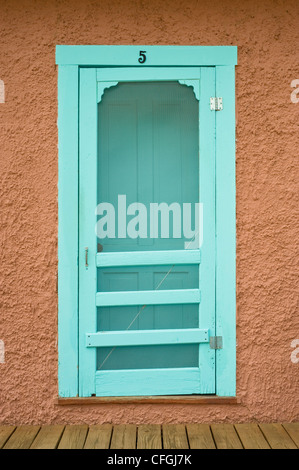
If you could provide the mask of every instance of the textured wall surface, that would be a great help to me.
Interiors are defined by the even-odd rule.
[[[299,9],[297,0],[212,0],[208,2],[192,0],[101,0],[0,1],[0,78],[5,82],[5,103],[0,105],[0,191],[1,213],[0,235],[1,253],[0,282],[0,338],[5,343],[5,363],[0,363],[0,423],[18,423],[191,422],[281,421],[299,420],[299,364],[291,361],[291,341],[299,336],[298,303],[298,246],[296,242],[298,214],[298,127],[299,105],[290,101],[291,81],[298,78],[298,31]],[[55,44],[129,44],[238,45],[238,60],[236,86],[238,120],[236,166],[237,200],[237,394],[241,403],[236,405],[135,405],[59,406],[54,403],[57,396],[57,187],[58,171],[57,132],[57,68],[55,64]]]

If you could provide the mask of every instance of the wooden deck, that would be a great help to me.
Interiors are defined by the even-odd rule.
[[[131,424],[125,425],[113,425],[109,424],[99,425],[48,425],[44,426],[32,425],[13,426],[5,425],[0,426],[0,449],[270,449],[299,449],[299,423],[277,424],[279,423],[265,424],[247,423],[245,424],[194,424],[136,425]]]

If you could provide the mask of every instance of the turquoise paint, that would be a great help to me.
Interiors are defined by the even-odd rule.
[[[99,191],[98,202],[108,202],[116,206],[118,201],[118,194],[126,194],[128,203],[138,201],[148,205],[151,201],[166,202],[198,202],[198,102],[191,88],[175,83],[151,83],[124,84],[109,90],[102,97],[102,101],[99,106],[99,166],[98,171]],[[125,306],[136,305],[137,312],[143,304],[147,304],[146,311],[140,318],[140,322],[162,315],[171,327],[182,326],[193,310],[194,326],[198,325],[198,305],[200,298],[199,289],[165,289],[150,291],[159,283],[154,280],[158,273],[157,268],[143,270],[139,268],[133,278],[125,267],[120,270],[114,269],[113,293],[105,275],[99,283],[99,288],[104,291],[96,294],[96,305],[102,307],[119,307],[117,315],[107,308],[100,313],[106,317],[101,323],[109,321],[111,330],[119,330],[123,323],[126,327],[130,326],[132,313],[136,314],[135,310],[127,311]],[[134,250],[153,249],[157,257],[157,250],[177,249],[181,252],[184,245],[184,239],[125,239],[100,240],[107,258],[110,252],[129,250],[134,258]],[[199,348],[193,345],[183,351],[182,348],[164,350],[164,355],[170,355],[173,366],[183,353],[187,358],[190,354],[190,365],[194,364],[194,351]],[[113,362],[117,362],[117,368],[123,369],[132,354],[131,350],[118,350],[112,353],[112,360],[108,359],[110,365],[114,368]],[[159,350],[154,351],[144,348],[134,354],[142,354],[145,362],[150,363],[154,354],[157,358]],[[119,80],[133,78],[136,83],[135,70],[124,70]],[[188,276],[194,284],[194,272],[187,267],[179,276]],[[184,77],[182,70],[176,70],[171,73],[172,80],[175,76]],[[109,351],[100,352],[99,367]],[[166,283],[171,285],[174,274],[170,273]],[[110,389],[111,395],[117,394],[118,390]],[[146,74],[142,73],[139,78],[145,80]],[[95,177],[90,169],[90,179]],[[193,304],[189,307],[182,306],[186,303]],[[115,292],[118,287],[123,292]],[[198,383],[193,392],[198,391]],[[160,70],[156,75],[161,78]],[[173,308],[171,304],[180,304]],[[185,77],[190,77],[187,70]]]
[[[96,392],[98,396],[111,396],[111,390],[115,390],[114,396],[124,396],[163,395],[183,395],[192,394],[194,389],[198,388],[200,380],[200,372],[198,368],[185,367],[177,369],[172,368],[128,370],[106,371],[96,372]]]
[[[59,243],[58,251],[59,261],[58,269],[59,309],[58,329],[59,333],[59,396],[76,396],[78,392],[78,362],[77,358],[78,326],[76,321],[78,313],[78,297],[76,291],[78,280],[77,264],[78,220],[77,202],[78,194],[78,64],[95,65],[109,65],[108,57],[114,46],[57,46],[57,63],[76,64],[72,66],[59,66],[58,92],[59,108],[58,126],[59,130]],[[235,395],[235,277],[235,178],[234,157],[235,153],[234,140],[235,136],[234,97],[234,66],[236,62],[236,47],[221,47],[210,48],[206,46],[198,47],[198,53],[195,58],[195,49],[186,55],[188,47],[182,47],[182,54],[170,55],[168,62],[165,58],[166,47],[171,47],[174,54],[177,46],[153,46],[157,51],[162,47],[165,52],[155,54],[155,65],[174,65],[231,65],[227,67],[216,67],[216,96],[222,96],[224,100],[224,110],[218,113],[210,113],[216,120],[216,209],[217,213],[216,222],[217,237],[216,242],[216,334],[223,334],[224,348],[216,352],[216,395],[231,396]],[[134,65],[133,57],[139,47],[128,50],[129,55],[124,54],[126,45],[121,47],[110,61],[117,65]],[[82,396],[98,391],[99,376],[81,371],[87,385],[79,390]],[[116,371],[101,371],[107,373],[106,377],[116,377]],[[121,388],[124,395],[130,394],[129,386]],[[198,376],[195,380],[197,384],[207,382]],[[149,390],[140,389],[140,394],[148,394]],[[96,370],[96,363],[91,359],[92,369]],[[87,358],[92,356],[82,357],[82,366]],[[96,97],[97,92],[95,88],[91,94]],[[209,393],[205,387],[200,393]],[[202,68],[202,83],[205,77]],[[206,367],[201,363],[203,373]],[[87,55],[85,47],[90,48]],[[211,359],[206,364],[214,363]],[[205,103],[208,107],[208,96]],[[88,326],[94,326],[90,321]],[[200,306],[204,303],[202,298]],[[104,396],[105,391],[101,388]]]
[[[209,338],[209,330],[195,328],[191,329],[186,328],[182,329],[144,330],[101,332],[86,334],[86,347],[103,347],[126,346],[157,345],[176,344],[195,344],[208,342]]]
[[[60,66],[58,78],[58,137],[59,141],[58,214],[58,350],[59,358],[58,369],[59,397],[72,397],[78,395],[78,263],[77,259],[78,255],[78,66]]]
[[[96,76],[95,69],[82,69],[80,73],[80,114],[79,127],[80,137],[79,156],[79,171],[80,175],[79,182],[79,396],[89,396],[95,393],[95,379],[96,359],[94,351],[85,347],[85,338],[83,332],[89,332],[96,331],[96,314],[95,293],[97,289],[96,255],[97,247],[95,232],[95,208],[97,204],[96,194],[97,154],[97,142],[95,137],[97,133],[97,109],[95,105],[97,97]],[[88,256],[89,266],[85,267],[85,250],[88,246]]]
[[[201,291],[201,302],[199,306],[199,323],[200,327],[209,328],[211,337],[215,334],[215,113],[210,110],[208,104],[211,96],[215,96],[215,68],[209,67],[201,68],[201,78],[200,85],[201,87],[199,129],[200,151],[199,157],[200,163],[200,186],[199,199],[203,206],[203,243],[201,249],[201,263],[199,267],[199,284]],[[199,363],[201,370],[201,377],[199,393],[215,393],[215,351],[211,349],[208,344],[201,344],[199,348]]]
[[[138,66],[142,67],[153,66],[204,66],[227,65],[237,65],[237,46],[151,46],[147,45],[127,46],[68,46],[60,45],[56,47],[56,63],[60,65],[101,66]],[[147,59],[144,65],[139,64],[138,59],[140,50],[147,50]]]
[[[223,97],[223,111],[216,113],[216,239],[216,335],[223,336],[223,349],[216,351],[216,394],[222,396],[235,396],[236,392],[236,243],[235,194],[236,190],[235,177],[235,92],[234,67],[216,67],[216,94]]]
[[[135,266],[160,265],[174,264],[177,265],[200,264],[200,250],[187,250],[169,250],[165,251],[161,250],[155,251],[147,251],[125,252],[107,253],[103,252],[97,254],[97,267]]]
[[[190,80],[198,80],[200,73],[200,67],[173,67],[145,68],[136,67],[124,68],[115,67],[114,69],[108,68],[97,69],[97,80],[100,82],[121,82],[125,81],[136,82],[143,80],[149,81]]]
[[[147,290],[131,291],[127,292],[123,291],[119,292],[115,291],[113,292],[101,292],[96,294],[96,306],[111,306],[144,305],[142,304],[151,305],[157,305],[164,304],[168,305],[177,304],[183,304],[187,303],[192,304],[200,303],[200,293],[199,289],[180,289],[166,290]],[[169,314],[171,316],[171,308]]]

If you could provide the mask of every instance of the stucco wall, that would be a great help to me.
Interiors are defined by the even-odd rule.
[[[5,363],[0,363],[0,421],[4,423],[67,423],[217,421],[274,421],[299,419],[298,380],[299,364],[291,361],[291,341],[299,336],[298,305],[298,246],[296,242],[298,213],[298,126],[299,104],[290,102],[291,80],[299,78],[298,61],[298,30],[299,12],[297,0],[275,1],[262,0],[173,1],[169,0],[37,1],[0,1],[0,78],[5,82],[5,103],[0,105],[0,197],[1,201],[0,336],[5,345]],[[154,44],[203,45],[238,45],[238,60],[236,86],[238,120],[236,165],[237,201],[237,394],[241,401],[239,405],[143,405],[59,406],[55,404],[57,393],[57,190],[58,168],[57,137],[57,68],[55,64],[55,44]]]

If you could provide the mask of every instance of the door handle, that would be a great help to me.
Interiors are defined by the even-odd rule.
[[[85,250],[85,267],[88,267],[88,247],[86,247]]]

